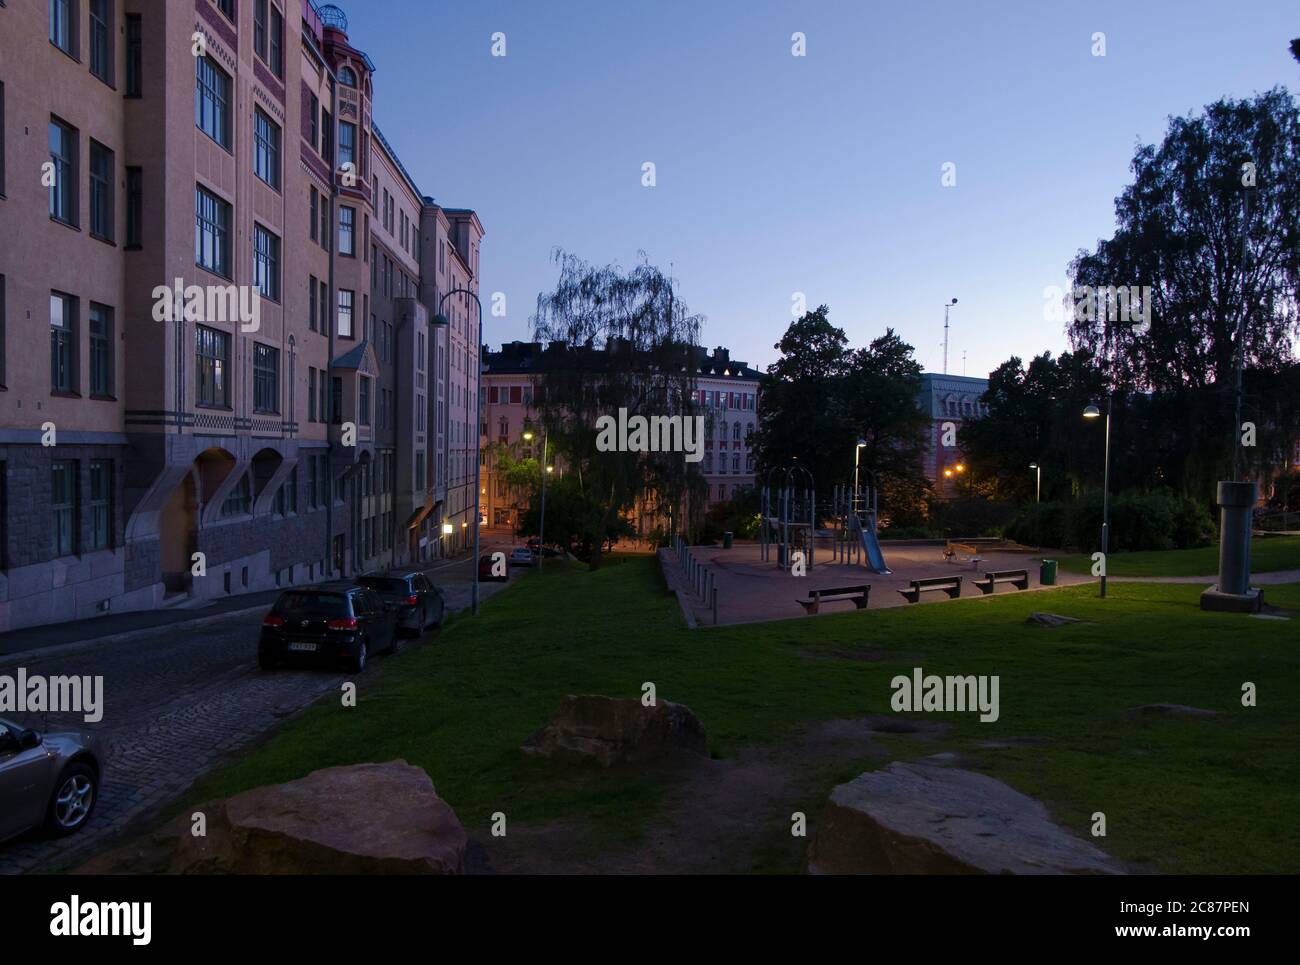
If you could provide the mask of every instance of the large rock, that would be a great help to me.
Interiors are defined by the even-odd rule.
[[[596,695],[569,695],[562,700],[559,710],[547,726],[532,735],[521,748],[524,753],[552,759],[579,761],[593,760],[606,767],[622,762],[648,760],[678,750],[707,756],[707,740],[702,724],[688,707],[659,699],[654,706],[644,706],[639,699],[619,699]]]
[[[148,839],[100,858],[79,870],[85,873],[164,871],[168,873],[288,874],[441,874],[462,872],[468,839],[452,808],[438,797],[431,780],[423,770],[401,760],[321,769],[293,782],[262,787],[190,809]],[[192,814],[206,815],[206,836],[192,834]]]
[[[852,874],[950,874],[957,873],[1072,874],[1124,874],[1124,869],[1104,852],[1053,824],[1044,805],[983,774],[948,767],[894,762],[882,771],[869,772],[834,788],[809,850],[809,873]]]

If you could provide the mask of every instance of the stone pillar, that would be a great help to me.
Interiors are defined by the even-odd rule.
[[[1221,515],[1221,541],[1218,585],[1203,592],[1200,607],[1205,610],[1233,612],[1258,612],[1262,605],[1262,590],[1250,588],[1250,546],[1253,509],[1257,498],[1257,485],[1253,482],[1219,481],[1217,497]]]

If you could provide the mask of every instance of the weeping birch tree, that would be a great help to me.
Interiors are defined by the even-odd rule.
[[[594,266],[558,248],[553,257],[560,270],[555,290],[539,295],[532,323],[534,340],[548,344],[540,363],[535,401],[553,450],[564,465],[570,491],[565,536],[578,546],[579,555],[598,567],[604,544],[624,529],[623,520],[636,509],[659,521],[656,528],[671,532],[684,530],[702,515],[707,489],[697,463],[687,462],[682,451],[603,451],[598,444],[600,418],[677,417],[684,421],[696,415],[694,349],[702,322],[677,296],[671,280],[641,253],[641,261],[628,271],[615,264]]]

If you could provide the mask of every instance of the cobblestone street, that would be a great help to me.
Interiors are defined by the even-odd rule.
[[[51,839],[33,833],[0,845],[0,874],[58,870],[78,864],[114,843],[128,830],[138,833],[140,825],[228,755],[253,742],[280,721],[300,711],[327,692],[337,692],[347,676],[341,670],[282,668],[266,674],[257,668],[256,647],[263,612],[237,614],[198,626],[184,624],[143,631],[129,640],[28,655],[23,658],[0,656],[0,674],[14,674],[20,665],[31,675],[104,676],[102,721],[86,724],[79,714],[49,716],[49,728],[91,731],[99,738],[104,777],[96,810],[86,828],[66,838]],[[427,572],[444,593],[448,615],[470,606],[472,570],[467,558]],[[17,723],[43,730],[40,715],[15,716]],[[404,639],[404,649],[438,640],[437,630],[418,640]],[[480,598],[486,600],[506,584],[481,583]],[[391,658],[379,656],[377,666]]]

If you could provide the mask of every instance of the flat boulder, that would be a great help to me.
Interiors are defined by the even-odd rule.
[[[702,724],[687,706],[662,700],[649,707],[636,698],[620,699],[597,695],[568,695],[562,700],[559,710],[547,725],[529,737],[521,748],[523,753],[544,758],[579,762],[594,761],[606,767],[619,763],[645,761],[679,751],[708,756],[707,740]]]
[[[808,851],[808,872],[816,874],[1125,874],[1125,870],[1106,853],[1052,823],[1044,805],[983,774],[934,764],[894,762],[883,770],[864,773],[852,781],[834,788]]]
[[[190,809],[143,841],[98,858],[78,871],[82,873],[138,873],[147,870],[176,874],[446,874],[463,872],[468,839],[452,808],[438,797],[428,773],[402,760],[326,768],[289,783],[261,787]],[[204,814],[205,834],[195,836],[193,814]]]
[[[1156,703],[1129,708],[1127,712],[1132,716],[1149,717],[1164,717],[1205,718],[1217,716],[1217,712],[1213,710],[1172,703]]]

